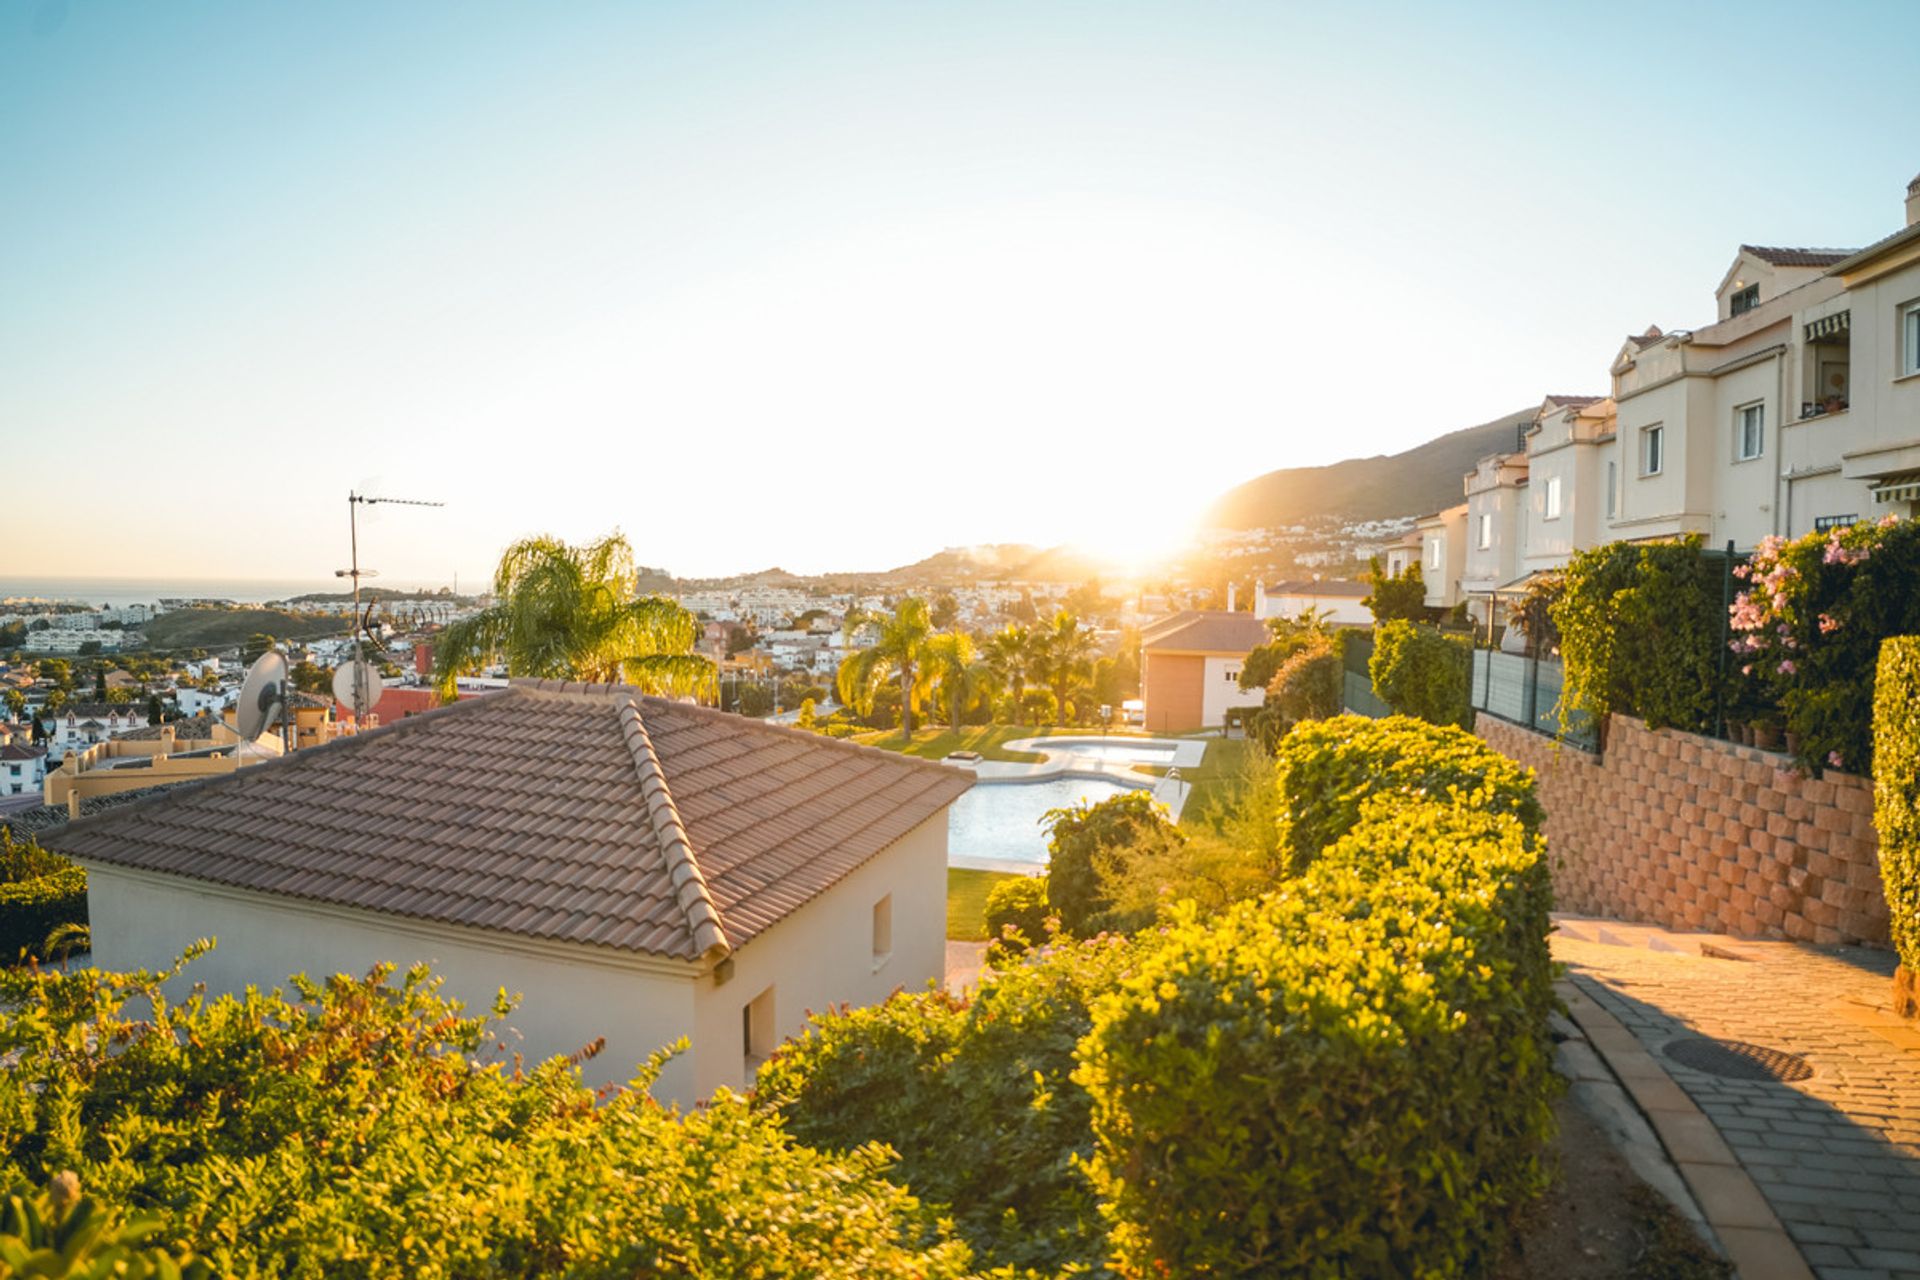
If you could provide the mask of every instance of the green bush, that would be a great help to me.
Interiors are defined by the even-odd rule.
[[[1429,611],[1425,603],[1426,591],[1421,563],[1417,560],[1409,564],[1397,576],[1384,573],[1378,556],[1370,559],[1366,578],[1371,593],[1361,601],[1371,612],[1377,625],[1393,620],[1423,621],[1428,617]]]
[[[296,1000],[273,993],[169,1003],[157,974],[0,972],[0,1133],[11,1179],[37,1184],[70,1169],[105,1203],[166,1215],[163,1248],[193,1247],[222,1275],[274,1277],[633,1276],[962,1276],[971,1257],[911,1195],[884,1177],[891,1156],[873,1146],[830,1155],[795,1144],[772,1119],[728,1092],[684,1118],[651,1102],[642,1087],[598,1096],[564,1058],[529,1068],[477,1061],[498,1038],[505,998],[490,1015],[471,1016],[442,998],[424,971],[295,983]],[[644,1087],[658,1066],[649,1063],[635,1082]]]
[[[1400,716],[1376,720],[1354,714],[1301,724],[1282,741],[1276,754],[1276,773],[1289,866],[1296,875],[1355,826],[1367,802],[1381,795],[1399,796],[1404,803],[1445,799],[1451,794],[1488,812],[1515,816],[1529,832],[1537,832],[1545,816],[1534,793],[1532,771],[1506,758],[1466,731]]]
[[[1471,650],[1465,643],[1434,628],[1402,620],[1393,620],[1380,625],[1374,632],[1374,648],[1368,669],[1374,691],[1396,714],[1411,715],[1438,725],[1471,726]]]
[[[1723,603],[1728,568],[1722,558],[1704,553],[1698,534],[1680,540],[1645,543],[1615,542],[1577,553],[1564,570],[1562,590],[1546,611],[1557,632],[1566,677],[1560,715],[1564,726],[1573,712],[1583,711],[1599,722],[1613,710],[1639,716],[1652,728],[1673,727],[1692,732],[1714,732],[1725,663],[1720,641],[1726,624]]]
[[[130,1220],[82,1195],[78,1178],[69,1171],[53,1178],[47,1190],[37,1192],[25,1186],[16,1187],[0,1209],[0,1280],[34,1277],[38,1280],[203,1280],[211,1274],[206,1261],[142,1245],[165,1230],[163,1220],[151,1217]]]
[[[951,1210],[958,1228],[989,1265],[1056,1269],[1071,1263],[1096,1264],[1103,1258],[1103,1232],[1094,1196],[1078,1164],[1091,1152],[1090,1100],[1072,1080],[1075,1046],[1091,1027],[1090,1003],[1113,986],[1133,955],[1131,943],[1111,935],[1091,941],[1053,944],[985,977],[969,1004],[935,992],[896,996],[882,1006],[818,1016],[808,1031],[778,1051],[759,1074],[755,1101],[778,1112],[796,1139],[829,1151],[853,1151],[878,1141],[901,1153],[897,1175],[918,1194]]]
[[[1891,921],[1893,941],[1902,965],[1920,974],[1920,635],[1888,638],[1881,646],[1874,699],[1874,749],[1875,823],[1879,836],[1879,859]]]
[[[86,874],[81,868],[70,864],[63,869],[21,882],[0,884],[0,960],[11,963],[23,954],[40,957],[50,934],[64,924],[88,924]]]
[[[1182,837],[1162,806],[1145,789],[1136,789],[1102,800],[1049,811],[1042,819],[1049,827],[1048,905],[1066,933],[1079,938],[1133,923],[1112,918],[1113,903],[1103,887],[1103,876],[1113,876],[1131,848],[1148,840],[1176,840]]]
[[[1343,689],[1343,661],[1330,642],[1321,641],[1297,651],[1282,664],[1270,688],[1269,702],[1288,729],[1305,720],[1331,717],[1340,713]]]
[[[1767,699],[1783,709],[1786,729],[1796,735],[1801,764],[1873,773],[1875,672],[1885,638],[1920,633],[1920,522],[1890,518],[1877,523],[1861,523],[1788,541],[1763,540],[1748,565],[1736,570],[1746,585],[1734,602],[1731,621],[1735,662],[1759,681]]]
[[[1017,876],[995,883],[987,895],[984,914],[988,937],[990,941],[989,955],[992,963],[1000,963],[1050,940],[1047,922],[1052,916],[1048,903],[1048,877]]]
[[[1406,804],[1387,795],[1293,887],[1204,922],[1189,908],[1112,992],[1098,999],[1075,1079],[1092,1095],[1095,1150],[1088,1167],[1110,1223],[1112,1250],[1123,1275],[1439,1277],[1484,1274],[1501,1255],[1514,1212],[1548,1184],[1543,1158],[1557,1086],[1546,1019],[1554,1000],[1546,941],[1551,892],[1537,837],[1516,817],[1439,804]]]

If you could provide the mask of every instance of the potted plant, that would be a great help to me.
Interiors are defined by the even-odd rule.
[[[1729,718],[1726,723],[1726,740],[1738,745],[1746,744],[1749,727],[1746,721],[1739,719]]]
[[[1760,750],[1772,752],[1778,751],[1782,745],[1780,725],[1772,721],[1762,721],[1752,725],[1753,745]]]

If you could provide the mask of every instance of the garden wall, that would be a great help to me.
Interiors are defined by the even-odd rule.
[[[1482,714],[1475,729],[1495,749],[1537,771],[1558,911],[1747,937],[1888,946],[1888,913],[1878,864],[1871,780],[1830,771],[1817,780],[1791,771],[1788,757],[1671,730],[1652,731],[1634,717],[1612,715],[1604,755],[1596,756]]]

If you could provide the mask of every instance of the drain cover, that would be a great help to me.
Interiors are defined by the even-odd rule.
[[[1811,1064],[1802,1056],[1748,1043],[1700,1038],[1683,1038],[1668,1042],[1662,1047],[1666,1056],[1686,1066],[1717,1076],[1748,1081],[1798,1081],[1810,1078],[1814,1073]]]

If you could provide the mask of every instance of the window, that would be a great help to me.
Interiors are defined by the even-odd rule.
[[[1753,460],[1762,456],[1764,444],[1764,404],[1754,404],[1739,407],[1735,411],[1735,460],[1740,461]]]
[[[742,1007],[742,1046],[746,1071],[749,1078],[766,1059],[774,1046],[774,987],[770,986]]]
[[[1857,514],[1840,515],[1817,517],[1814,522],[1814,532],[1825,532],[1835,528],[1847,527],[1857,523],[1859,518]]]
[[[1544,502],[1545,512],[1544,518],[1548,520],[1558,519],[1562,513],[1562,477],[1554,476],[1546,481]]]
[[[1492,513],[1482,513],[1478,518],[1479,522],[1478,531],[1478,546],[1481,550],[1490,548],[1492,543]]]
[[[1237,684],[1240,673],[1240,669],[1229,667],[1224,670],[1224,680],[1229,683]]]
[[[1611,519],[1617,515],[1617,477],[1618,469],[1617,462],[1611,460],[1607,463],[1606,480],[1605,511],[1606,516]]]
[[[1900,317],[1901,349],[1901,361],[1900,366],[1903,376],[1920,374],[1920,300],[1902,306]]]
[[[1426,544],[1426,561],[1429,568],[1437,570],[1441,567],[1441,545],[1438,539],[1431,539]]]
[[[1738,316],[1754,309],[1759,301],[1759,289],[1757,284],[1747,286],[1730,296],[1730,316]]]
[[[1641,433],[1641,473],[1648,476],[1658,474],[1662,471],[1664,462],[1664,426],[1654,425],[1643,429]]]
[[[892,946],[891,894],[881,897],[872,910],[872,956],[876,969],[890,957]]]

